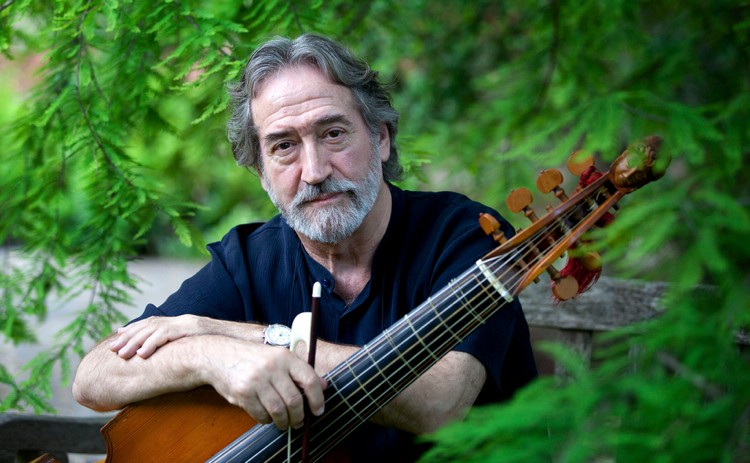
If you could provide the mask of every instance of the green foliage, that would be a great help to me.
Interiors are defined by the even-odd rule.
[[[605,250],[606,265],[614,265],[622,276],[656,277],[674,283],[664,302],[665,314],[658,320],[614,335],[593,369],[582,368],[568,352],[552,349],[571,373],[568,382],[539,381],[508,405],[473,411],[467,422],[444,429],[435,435],[436,446],[424,461],[746,461],[750,444],[750,389],[747,383],[748,355],[735,344],[735,336],[750,325],[750,281],[748,277],[750,222],[747,156],[750,130],[747,124],[750,90],[748,22],[750,8],[727,1],[707,4],[665,2],[585,2],[574,7],[556,2],[541,7],[506,5],[507,28],[517,24],[524,30],[504,36],[511,59],[484,75],[481,90],[489,92],[484,105],[473,105],[464,120],[469,132],[483,124],[481,145],[502,169],[512,160],[542,160],[554,164],[575,148],[595,153],[604,161],[612,159],[629,141],[654,132],[666,138],[665,154],[674,159],[666,177],[629,197],[614,224],[593,234]],[[490,162],[482,171],[492,182]],[[455,133],[440,142],[448,149]],[[695,294],[697,284],[712,290]]]
[[[671,281],[662,318],[609,336],[593,369],[559,346],[548,348],[570,371],[565,380],[541,379],[505,405],[474,410],[467,421],[438,433],[429,461],[645,460],[748,461],[750,405],[747,350],[738,349],[734,335],[750,325],[748,147],[750,140],[750,6],[737,1],[604,1],[560,2],[431,1],[299,2],[94,0],[43,2],[13,0],[0,4],[0,51],[19,62],[44,54],[33,91],[22,103],[1,72],[0,147],[0,243],[14,251],[3,253],[1,327],[4,338],[17,343],[34,341],[33,321],[45,318],[51,300],[89,294],[89,303],[58,337],[59,344],[27,365],[26,378],[15,378],[0,367],[0,382],[11,390],[0,407],[48,410],[50,371],[82,351],[84,339],[99,339],[120,321],[116,308],[134,286],[126,263],[144,253],[184,253],[218,237],[235,223],[266,219],[274,212],[254,176],[234,167],[224,133],[227,101],[222,87],[235,76],[252,48],[270,36],[316,31],[342,39],[393,83],[395,105],[402,111],[400,143],[409,188],[457,190],[504,211],[503,200],[509,188],[532,185],[536,170],[560,164],[576,148],[592,154],[605,166],[631,141],[652,133],[662,135],[671,164],[665,178],[627,197],[614,225],[594,233],[610,273]]]

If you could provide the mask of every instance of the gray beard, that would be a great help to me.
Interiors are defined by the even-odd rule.
[[[349,237],[360,227],[368,213],[372,210],[378,195],[382,174],[380,167],[380,158],[374,154],[367,175],[363,180],[356,182],[344,179],[328,178],[316,185],[304,184],[302,188],[288,204],[284,204],[279,200],[268,181],[266,182],[270,199],[293,230],[305,236],[309,239],[320,243],[335,244]],[[347,201],[343,204],[332,205],[322,208],[308,207],[307,202],[327,193],[343,193]]]

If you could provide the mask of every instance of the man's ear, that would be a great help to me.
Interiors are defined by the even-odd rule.
[[[390,155],[390,135],[387,127],[385,123],[382,123],[380,127],[379,142],[378,146],[379,148],[381,161],[385,162],[389,159]]]

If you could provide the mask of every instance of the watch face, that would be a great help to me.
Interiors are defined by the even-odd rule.
[[[279,324],[275,324],[267,327],[264,331],[265,343],[276,346],[283,346],[285,347],[290,345],[291,331],[289,327]]]

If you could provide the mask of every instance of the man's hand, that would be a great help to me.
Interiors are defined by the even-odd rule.
[[[321,415],[324,410],[324,397],[323,393],[326,383],[306,362],[285,348],[255,344],[234,340],[230,342],[215,343],[208,345],[198,353],[203,358],[197,359],[204,367],[203,380],[212,385],[227,401],[244,409],[258,422],[266,424],[272,422],[280,429],[302,426],[304,416],[303,393],[315,415]]]
[[[150,317],[118,329],[117,333],[109,345],[109,349],[125,360],[137,355],[142,358],[148,358],[158,349],[168,343],[184,337],[204,335],[218,335],[230,337],[260,344],[263,343],[262,331],[265,326],[249,322],[245,323],[231,322],[188,314],[174,317]]]
[[[108,347],[122,359],[134,361],[133,357],[144,360],[169,343],[179,344],[180,350],[187,345],[196,347],[190,348],[190,357],[195,358],[191,369],[199,375],[199,383],[211,384],[227,401],[246,410],[257,422],[267,424],[272,422],[281,429],[302,426],[304,414],[303,393],[316,416],[323,412],[324,402],[323,390],[327,385],[305,361],[306,355],[296,355],[287,349],[263,345],[261,333],[262,325],[233,323],[191,315],[173,317],[151,317],[120,328]]]
[[[192,315],[184,315],[172,317],[150,317],[118,329],[116,338],[110,343],[109,348],[123,359],[129,359],[136,354],[145,359],[152,355],[158,348],[171,341],[184,337],[205,334],[211,334],[209,319]]]
[[[126,330],[128,338],[125,348],[134,338],[133,346],[141,342],[149,349],[156,349],[151,356],[131,354],[127,359],[112,352],[107,344],[100,344],[85,357],[79,366],[73,386],[73,394],[77,401],[93,409],[103,411],[116,409],[128,404],[169,392],[187,390],[206,384],[213,386],[227,401],[244,409],[259,423],[273,423],[281,429],[302,424],[304,416],[303,394],[315,414],[323,413],[325,402],[323,393],[326,383],[307,362],[285,348],[264,345],[261,341],[249,341],[229,336],[207,334],[195,335],[190,323],[172,322],[165,319],[154,323],[145,323],[133,330]],[[243,332],[256,325],[243,325],[237,328]]]

